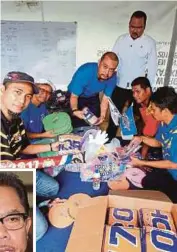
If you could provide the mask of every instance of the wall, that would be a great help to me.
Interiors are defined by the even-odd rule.
[[[28,193],[28,197],[30,208],[33,208],[33,171],[29,171],[30,170],[26,171],[14,171],[14,172],[23,182],[26,187],[26,189]]]
[[[165,1],[164,2],[158,1],[127,2],[123,1],[102,2],[96,1],[97,2],[83,1],[78,2],[72,1],[67,1],[63,2],[59,1],[46,1],[38,3],[38,5],[29,7],[25,4],[18,6],[15,1],[13,2],[2,1],[2,20],[14,20],[57,21],[76,21],[78,25],[77,32],[76,67],[87,61],[97,61],[102,52],[111,49],[116,39],[119,35],[128,31],[128,24],[129,18],[132,12],[139,9],[145,11],[148,17],[146,33],[152,36],[157,41],[169,42],[171,40],[171,36],[174,19],[175,11],[177,7],[177,3]],[[158,44],[158,50],[167,51],[169,50],[169,45],[162,44]],[[164,68],[166,63],[165,62],[163,66]]]

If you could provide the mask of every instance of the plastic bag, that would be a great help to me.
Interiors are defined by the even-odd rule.
[[[99,130],[99,131],[94,132],[94,136],[93,134],[89,134],[87,139],[84,140],[87,141],[87,145],[86,143],[83,148],[83,145],[81,151],[85,151],[85,161],[87,162],[92,159],[99,154],[99,151],[108,140],[107,133],[104,131]]]
[[[121,146],[120,143],[120,142],[117,138],[113,138],[110,143],[106,144],[105,145],[106,148],[108,152],[113,152],[117,150],[115,149]]]

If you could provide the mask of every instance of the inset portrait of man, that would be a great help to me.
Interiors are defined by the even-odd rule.
[[[0,252],[6,252],[4,251],[13,252],[25,252],[29,251],[28,247],[29,233],[31,225],[30,208],[28,200],[27,190],[24,184],[20,178],[13,172],[4,172],[0,171]],[[25,175],[29,176],[29,172],[21,172],[27,174]],[[29,249],[32,251],[32,248]]]

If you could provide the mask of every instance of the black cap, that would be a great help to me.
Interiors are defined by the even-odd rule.
[[[23,72],[11,71],[13,72],[9,72],[5,77],[3,81],[3,85],[5,85],[7,83],[11,83],[24,82],[32,84],[32,86],[34,94],[37,94],[39,92],[37,86],[35,85],[34,78],[31,76]]]

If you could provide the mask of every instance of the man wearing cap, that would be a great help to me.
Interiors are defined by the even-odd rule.
[[[72,122],[74,128],[84,126],[89,126],[84,120],[84,115],[83,108],[88,107],[91,112],[99,118],[98,124],[100,124],[104,121],[106,114],[108,106],[108,97],[110,97],[115,86],[117,81],[116,79],[116,75],[115,71],[117,67],[118,63],[118,58],[116,54],[112,52],[106,52],[101,58],[98,63],[94,62],[87,63],[82,65],[76,72],[73,77],[68,87],[68,90],[71,95],[70,98],[70,105],[72,112]],[[103,92],[103,97],[100,105],[99,94],[101,92]]]
[[[1,160],[12,160],[20,158],[20,154],[38,154],[38,153],[50,151],[50,150],[57,151],[59,143],[58,142],[44,145],[30,145],[24,127],[23,123],[19,115],[29,104],[32,98],[33,94],[38,92],[37,86],[35,85],[33,77],[25,73],[21,72],[17,72],[13,71],[8,73],[4,79],[1,89],[1,139],[0,143],[1,149],[0,154]]]
[[[55,136],[52,132],[53,131],[48,131],[44,132],[44,128],[43,125],[42,120],[47,114],[48,116],[48,111],[45,104],[49,99],[53,91],[55,91],[55,88],[51,81],[43,79],[39,79],[36,83],[36,84],[38,88],[39,92],[38,94],[34,94],[30,103],[26,109],[21,113],[21,118],[23,121],[27,134],[28,138],[30,138],[32,143],[33,142],[40,138],[51,138]]]

